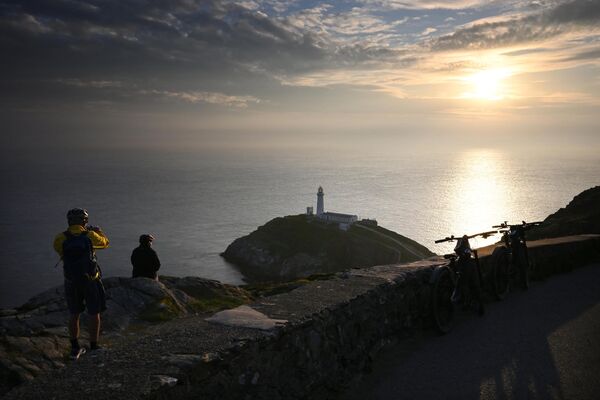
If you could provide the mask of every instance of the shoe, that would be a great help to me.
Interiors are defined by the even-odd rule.
[[[86,349],[84,348],[72,348],[70,355],[70,359],[74,361],[78,360],[82,355],[86,353]]]

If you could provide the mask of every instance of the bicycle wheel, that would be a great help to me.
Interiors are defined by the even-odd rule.
[[[435,328],[442,334],[449,332],[452,328],[454,317],[454,306],[451,301],[451,297],[454,290],[454,283],[451,276],[451,271],[446,267],[440,267],[439,270],[434,272],[436,275],[433,282],[432,299],[432,309]]]
[[[505,299],[509,291],[509,261],[508,250],[504,247],[498,247],[494,249],[491,257],[492,267],[492,284],[494,295],[497,300],[501,300]]]

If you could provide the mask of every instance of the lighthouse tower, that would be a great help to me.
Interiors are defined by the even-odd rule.
[[[319,216],[323,214],[324,212],[324,196],[323,187],[319,186],[317,194],[317,208],[316,215]]]

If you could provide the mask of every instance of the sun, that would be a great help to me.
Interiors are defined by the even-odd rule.
[[[483,70],[465,78],[465,80],[471,87],[471,91],[464,94],[464,97],[477,99],[494,101],[495,100],[501,100],[505,95],[503,84],[503,81],[510,76],[510,72],[505,69],[492,69],[488,70]]]

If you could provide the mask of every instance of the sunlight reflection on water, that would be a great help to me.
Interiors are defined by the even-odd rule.
[[[473,234],[478,232],[491,230],[492,225],[496,225],[502,221],[503,217],[510,214],[506,194],[512,190],[504,173],[507,169],[507,160],[502,153],[491,150],[472,150],[460,154],[456,166],[456,172],[449,184],[447,196],[454,211],[450,223],[450,228],[455,231],[448,233],[456,236],[464,234]],[[498,241],[498,237],[485,239],[478,238],[474,244],[480,246]]]

